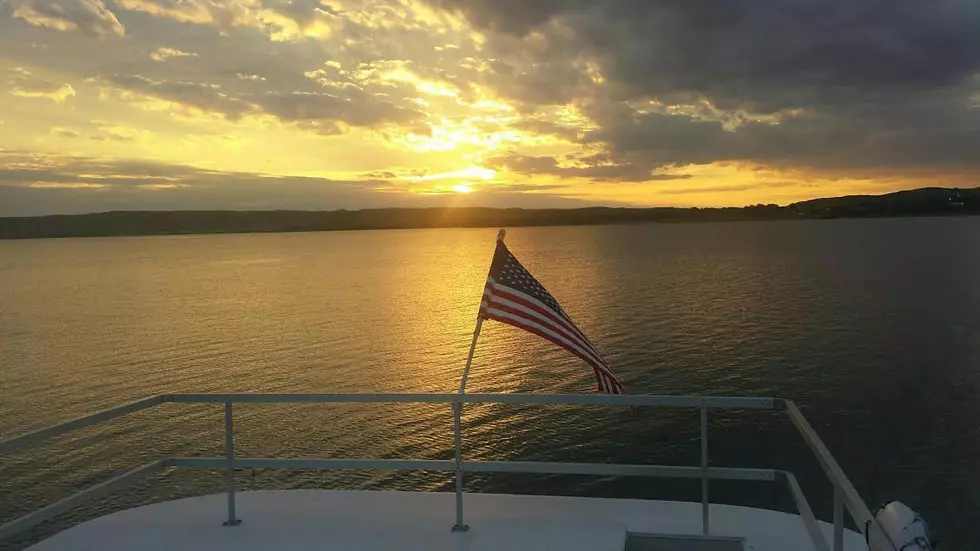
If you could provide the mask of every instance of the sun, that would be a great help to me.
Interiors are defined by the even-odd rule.
[[[456,192],[461,193],[470,193],[474,191],[469,183],[461,183],[452,187],[451,189]]]

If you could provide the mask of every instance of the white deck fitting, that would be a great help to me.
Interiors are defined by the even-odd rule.
[[[234,527],[221,526],[226,510],[224,494],[169,501],[114,513],[73,527],[31,547],[30,551],[101,550],[258,550],[283,551],[319,549],[342,550],[469,551],[623,551],[627,533],[700,535],[701,531],[701,505],[697,503],[597,498],[479,494],[465,494],[467,532],[451,532],[455,507],[452,493],[289,490],[240,492],[237,496],[238,514],[243,523]],[[712,535],[744,538],[747,551],[800,551],[813,549],[800,516],[766,510],[714,504],[710,505]],[[863,537],[849,530],[844,533],[845,551],[865,550]],[[832,525],[819,523],[829,544],[832,540]]]

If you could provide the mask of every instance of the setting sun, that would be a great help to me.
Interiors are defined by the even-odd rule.
[[[453,185],[452,190],[459,193],[471,193],[473,190],[470,185],[471,184],[465,183],[461,183],[454,186]]]

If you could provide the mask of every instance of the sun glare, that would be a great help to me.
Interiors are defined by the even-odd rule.
[[[462,178],[489,180],[493,179],[496,173],[495,170],[476,166],[472,166],[465,169],[453,171],[419,175],[411,175],[402,177],[401,180],[420,182]]]
[[[454,186],[453,185],[452,190],[459,193],[471,193],[473,190],[469,183],[461,183]]]

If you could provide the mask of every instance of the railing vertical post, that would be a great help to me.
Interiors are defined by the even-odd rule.
[[[708,408],[703,404],[700,409],[701,441],[701,464],[702,474],[701,478],[702,508],[702,525],[703,534],[707,535],[709,532],[709,498],[708,459]]]
[[[456,522],[451,531],[457,532],[466,531],[469,527],[464,523],[463,516],[463,473],[461,467],[461,420],[462,402],[453,402],[454,425],[455,455],[455,482],[456,504]]]
[[[834,521],[833,532],[833,551],[843,551],[843,500],[843,496],[840,487],[834,483],[834,490],[833,517]]]
[[[228,519],[222,524],[225,526],[238,526],[242,521],[236,517],[235,489],[234,472],[233,468],[235,455],[234,444],[232,402],[225,402],[225,433],[226,461],[227,507]]]

